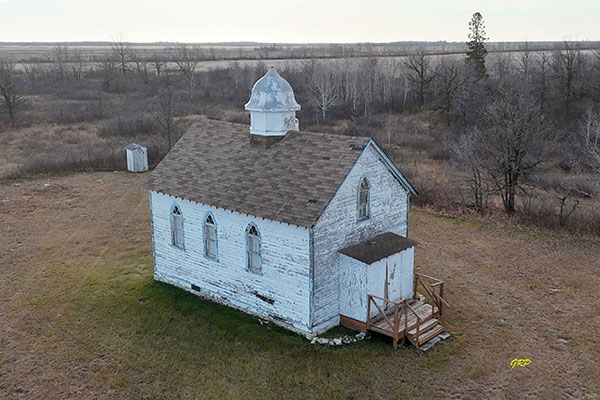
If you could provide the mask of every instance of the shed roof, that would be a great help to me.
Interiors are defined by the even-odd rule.
[[[417,242],[402,236],[390,232],[379,235],[355,245],[346,248],[339,251],[340,253],[360,261],[366,264],[370,264],[417,245]]]
[[[138,144],[134,143],[127,144],[126,149],[129,150],[143,149],[146,148]]]

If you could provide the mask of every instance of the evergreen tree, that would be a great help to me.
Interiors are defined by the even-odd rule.
[[[485,26],[482,15],[478,12],[473,14],[473,16],[469,23],[469,29],[468,40],[466,43],[468,47],[467,56],[467,60],[473,67],[477,73],[481,76],[485,75],[486,71],[485,63],[485,59],[487,52],[484,43],[487,39],[485,31]]]

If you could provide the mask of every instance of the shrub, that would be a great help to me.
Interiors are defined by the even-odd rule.
[[[50,153],[32,154],[25,159],[22,166],[10,178],[16,178],[40,174],[52,174],[76,171],[103,170],[122,170],[126,169],[126,158],[124,150],[119,146],[118,148],[110,144],[105,145],[90,145],[81,147],[77,150],[73,150]]]
[[[152,134],[158,132],[159,129],[155,121],[151,116],[147,115],[133,114],[135,115],[120,115],[112,119],[102,122],[98,128],[98,135],[101,137],[122,137],[129,138],[143,134]]]

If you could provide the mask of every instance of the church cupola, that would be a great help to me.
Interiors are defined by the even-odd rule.
[[[296,102],[293,90],[290,84],[278,74],[275,68],[271,67],[264,76],[255,83],[249,102],[245,105],[245,109],[251,113],[251,122],[250,133],[255,135],[266,136],[284,136],[289,130],[299,130],[299,122],[295,115],[296,111],[300,110],[300,105]]]

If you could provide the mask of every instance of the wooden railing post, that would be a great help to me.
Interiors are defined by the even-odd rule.
[[[393,348],[396,349],[397,348],[398,336],[398,327],[399,323],[398,318],[398,303],[395,303],[394,316],[394,325],[393,340],[394,340],[393,344]]]
[[[408,329],[408,310],[407,303],[406,299],[404,299],[404,303],[405,321],[405,334],[407,333]]]
[[[444,284],[442,281],[439,286],[439,292],[440,298],[443,298],[444,294]],[[440,317],[442,316],[443,304],[443,302],[442,301],[438,301],[439,303],[439,313]]]
[[[371,321],[370,314],[370,309],[371,299],[371,295],[368,295],[367,315],[366,324],[366,329],[369,330],[370,326],[370,319]]]
[[[402,336],[402,344],[404,344],[404,338],[405,340],[407,333],[408,335],[408,306],[407,308],[408,303],[407,303],[406,299],[402,299],[402,309],[404,312],[404,333]]]
[[[415,299],[416,299],[417,295],[417,274],[415,270],[413,273],[413,293],[412,298]]]

